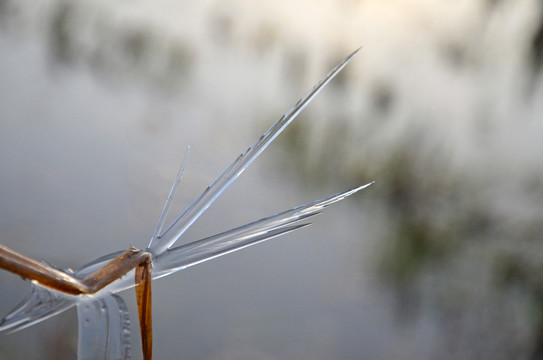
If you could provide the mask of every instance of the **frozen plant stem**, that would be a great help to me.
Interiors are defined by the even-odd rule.
[[[371,183],[324,198],[191,243],[171,248],[185,232],[223,192],[286,127],[343,68],[359,50],[356,50],[329,72],[306,96],[301,99],[252,145],[243,153],[176,219],[162,232],[172,202],[183,174],[189,149],[187,151],[147,248],[144,252],[132,247],[127,250],[106,255],[73,272],[61,270],[34,260],[4,246],[0,245],[0,267],[32,281],[31,293],[20,305],[4,318],[0,324],[0,331],[10,330],[15,331],[37,323],[66,310],[73,306],[78,307],[79,334],[78,359],[125,359],[129,357],[129,342],[124,334],[129,334],[128,320],[123,299],[113,294],[135,286],[137,300],[143,356],[145,360],[152,359],[152,307],[151,280],[159,278],[212,259],[276,237],[309,225],[300,221],[320,213],[326,207],[368,187]],[[135,268],[135,278],[123,276]]]

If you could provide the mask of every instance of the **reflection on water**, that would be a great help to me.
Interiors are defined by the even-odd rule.
[[[183,2],[174,1],[128,2],[48,0],[37,5],[26,1],[2,0],[0,6],[0,242],[60,266],[77,266],[110,251],[146,244],[186,144],[194,148],[181,191],[178,211],[336,62],[362,44],[364,50],[258,162],[232,186],[187,235],[187,242],[370,180],[378,181],[372,190],[329,211],[310,228],[271,243],[209,263],[155,283],[156,358],[198,358],[319,359],[342,358],[540,358],[543,351],[542,283],[539,279],[543,175],[540,158],[543,107],[541,73],[543,10],[540,1],[486,0],[456,2],[415,0],[320,2],[318,6],[303,0],[293,3],[231,1]],[[76,320],[69,314],[10,336],[0,335],[0,358],[58,358],[74,356]],[[0,313],[6,313],[26,291],[26,284],[10,275],[0,273]],[[135,317],[132,293],[125,295]]]

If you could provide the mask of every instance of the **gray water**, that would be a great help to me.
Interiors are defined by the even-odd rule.
[[[231,1],[114,3],[52,0],[39,3],[6,0],[0,3],[0,242],[12,248],[62,267],[77,267],[105,253],[147,244],[186,146],[191,144],[191,154],[174,213],[190,203],[226,166],[347,53],[362,45],[362,51],[344,71],[184,236],[185,243],[375,179],[373,187],[327,210],[311,227],[199,266],[153,283],[155,357],[161,359],[340,359],[526,358],[537,353],[541,307],[539,282],[543,172],[540,164],[543,103],[537,36],[542,10],[539,1],[335,1],[286,3]],[[12,335],[0,334],[0,359],[75,358],[77,331],[75,312],[67,313]],[[25,293],[29,285],[11,274],[0,273],[0,314],[6,314]],[[133,326],[133,356],[140,359],[137,325]],[[136,323],[134,293],[123,293]]]

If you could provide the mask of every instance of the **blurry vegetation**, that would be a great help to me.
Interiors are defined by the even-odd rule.
[[[542,65],[543,67],[543,5],[540,5],[540,10],[541,12],[539,21],[534,33],[532,40],[531,49],[531,66],[536,76],[540,76],[541,70]]]
[[[72,5],[68,2],[61,2],[53,12],[50,28],[50,47],[56,61],[68,63],[74,60],[73,50],[74,46],[71,39],[70,34],[72,23],[73,10]]]
[[[0,0],[0,31],[7,33],[16,33],[19,28],[25,13],[25,4],[21,4],[21,2],[16,0]]]
[[[381,270],[387,279],[394,282],[410,282],[423,270],[426,263],[430,261],[439,261],[440,257],[450,253],[453,238],[458,227],[453,225],[460,219],[450,218],[450,211],[451,201],[454,197],[452,184],[447,184],[442,181],[447,179],[446,171],[442,169],[438,178],[431,178],[417,165],[416,152],[409,148],[399,148],[383,163],[381,168],[377,170],[380,193],[373,195],[380,197],[391,214],[392,228],[390,239],[384,241],[386,247],[381,262]],[[442,217],[447,220],[435,221],[433,219]],[[431,214],[427,213],[431,206],[433,210]],[[438,211],[445,212],[439,215]],[[421,203],[421,199],[427,203]]]
[[[543,64],[543,4],[538,3],[539,18],[535,28],[534,34],[532,40],[531,48],[532,54],[532,61],[535,71],[538,72]]]
[[[279,31],[280,29],[279,25],[273,22],[267,22],[261,23],[258,27],[254,32],[253,45],[257,53],[261,56],[266,55],[278,45],[279,45],[280,35]]]
[[[456,124],[485,133],[471,150],[494,152],[495,158],[514,151],[515,141],[520,144],[526,140],[517,134],[511,149],[502,151],[508,144],[490,132],[501,125],[493,110],[511,99],[493,94],[515,86],[511,81],[496,82],[501,88],[493,88],[494,66],[506,72],[513,70],[499,64],[501,52],[493,53],[477,42],[486,37],[455,35],[433,38],[434,56],[423,65],[431,76],[440,76],[441,87],[458,86],[457,91],[434,97],[435,89],[402,84],[401,77],[412,70],[419,58],[394,59],[399,64],[395,74],[372,74],[373,68],[363,69],[364,75],[356,74],[354,62],[342,71],[315,103],[308,107],[278,140],[286,155],[279,166],[299,175],[311,186],[332,182],[355,185],[375,180],[376,184],[360,199],[361,205],[380,210],[374,221],[383,225],[378,240],[381,252],[373,255],[375,271],[381,281],[396,292],[399,307],[407,302],[431,304],[440,310],[442,325],[458,336],[452,339],[459,355],[469,358],[457,341],[482,342],[485,332],[496,339],[491,345],[480,344],[471,358],[480,358],[490,348],[514,358],[527,348],[533,359],[543,359],[543,257],[543,180],[541,167],[526,170],[528,174],[509,174],[491,168],[497,164],[505,169],[514,165],[514,158],[504,158],[492,164],[482,162],[486,157],[477,157],[477,166],[472,168],[453,162],[454,146],[461,147],[466,143],[447,144],[447,137],[455,125],[442,126],[445,131],[433,131],[443,119],[451,119],[446,112],[473,105],[468,101],[449,105],[448,96],[491,94],[477,108],[479,112],[458,112],[463,118],[453,118]],[[108,76],[131,76],[168,89],[183,83],[195,70],[199,55],[194,40],[169,33],[158,24],[119,24],[115,18],[96,10],[89,13],[92,3],[58,0],[47,23],[46,35],[53,63],[63,65],[85,64]],[[236,9],[224,6],[212,9],[207,25],[208,41],[222,47],[244,45],[261,58],[291,38],[274,18],[260,23],[251,31],[244,31],[236,21]],[[349,52],[332,43],[316,67],[309,48],[287,44],[281,51],[281,76],[290,86],[301,87],[313,76],[310,69],[328,70]],[[543,61],[543,2],[533,2],[540,16],[523,38],[524,60],[533,93],[540,86]],[[489,18],[513,2],[506,0],[482,0],[484,14]],[[0,0],[0,19],[4,25],[16,11],[15,0]],[[520,127],[530,122],[515,113],[510,120]],[[420,109],[404,102],[414,99],[429,107]],[[489,25],[483,18],[477,31],[483,32]],[[419,44],[408,44],[409,51],[416,55]],[[365,47],[357,59],[374,50]],[[353,110],[344,105],[351,103],[362,104]],[[482,130],[476,127],[483,121],[490,123]],[[527,334],[518,330],[528,323]],[[494,40],[502,49],[502,38],[487,40]],[[442,81],[458,79],[459,83],[450,84]],[[476,79],[472,84],[466,80],[468,75]],[[488,59],[489,67],[484,69],[484,59]],[[542,114],[536,114],[535,119],[540,122]],[[499,187],[510,181],[511,187]]]
[[[231,43],[234,39],[234,29],[235,25],[233,17],[229,13],[218,11],[210,16],[211,21],[210,24],[210,33],[213,40],[217,43],[223,45],[227,45]]]
[[[150,30],[139,28],[138,29],[128,30],[124,35],[121,41],[121,45],[123,46],[122,52],[126,54],[129,64],[132,64],[137,67],[139,63],[145,63],[145,56],[151,53],[151,48],[154,43]]]
[[[59,0],[52,12],[49,25],[48,41],[53,64],[76,65],[89,65],[110,78],[121,80],[125,77],[138,78],[161,88],[175,88],[183,85],[194,70],[196,63],[197,54],[195,48],[179,36],[172,36],[158,26],[147,26],[140,24],[133,26],[116,22],[112,16],[93,8],[91,4],[81,4],[71,1]],[[108,16],[113,19],[107,21]]]
[[[387,230],[378,242],[385,244],[377,266],[384,279],[399,287],[412,283],[428,269],[445,258],[457,256],[457,250],[474,237],[486,232],[493,226],[494,219],[486,212],[476,189],[460,178],[448,166],[447,154],[436,150],[429,153],[420,150],[425,146],[419,135],[405,134],[405,141],[385,155],[380,154],[377,162],[374,154],[366,153],[367,160],[345,166],[344,145],[347,149],[354,145],[345,143],[349,138],[349,129],[345,121],[327,122],[328,127],[323,132],[326,136],[314,148],[310,129],[303,121],[295,124],[280,141],[288,150],[290,157],[283,166],[291,166],[305,178],[317,183],[340,179],[344,182],[359,184],[375,179],[377,183],[366,196],[370,197],[388,212]]]
[[[391,225],[395,228],[390,239],[385,241],[386,249],[382,255],[381,266],[380,270],[386,279],[395,283],[399,286],[408,286],[423,270],[425,266],[430,262],[438,262],[442,257],[447,255],[447,246],[451,244],[450,234],[446,232],[441,233],[424,223],[417,223],[408,219],[399,219],[399,223]]]
[[[375,86],[372,92],[372,97],[373,107],[376,111],[376,114],[380,116],[387,115],[394,105],[395,96],[393,88],[387,83],[381,82]]]
[[[283,60],[284,62],[284,67],[285,81],[294,84],[299,88],[303,84],[306,79],[308,62],[307,55],[304,49],[298,48],[290,48],[286,53]]]
[[[330,179],[331,174],[334,174],[334,179],[338,180],[347,175],[342,173],[346,170],[342,168],[341,154],[344,150],[343,145],[336,140],[343,139],[347,136],[348,126],[343,119],[339,117],[334,121],[326,122],[326,127],[323,131],[328,135],[323,138],[319,137],[319,141],[315,141],[315,124],[310,120],[315,114],[311,109],[307,109],[303,113],[299,115],[300,119],[290,124],[288,129],[281,137],[276,140],[288,155],[279,159],[284,161],[278,166],[291,171],[302,177],[308,186],[321,185]]]
[[[520,291],[528,298],[531,304],[531,308],[533,340],[534,347],[531,358],[534,359],[543,359],[543,280],[540,275],[543,268],[543,263],[541,260],[534,263],[532,258],[520,254],[516,255],[507,254],[503,254],[495,259],[495,282],[506,292]]]
[[[543,234],[543,217],[504,212],[496,207],[494,198],[488,188],[495,185],[483,181],[494,178],[485,173],[485,164],[481,164],[481,171],[466,173],[453,162],[450,148],[425,133],[423,128],[414,127],[385,147],[377,147],[372,137],[379,137],[379,127],[370,122],[364,126],[365,134],[357,137],[348,117],[331,116],[319,130],[315,123],[318,114],[309,110],[304,116],[314,120],[297,122],[279,141],[289,154],[288,160],[280,165],[300,173],[304,180],[320,184],[333,181],[361,184],[374,179],[376,183],[361,201],[361,205],[370,209],[367,213],[378,214],[374,221],[384,224],[379,238],[371,240],[381,245],[381,254],[372,256],[378,278],[396,292],[398,320],[411,319],[423,304],[432,303],[441,312],[452,343],[460,338],[465,339],[476,357],[492,349],[516,358],[526,351],[534,359],[543,359],[543,282],[539,274],[543,266],[543,245],[539,245]],[[369,95],[370,113],[387,117],[394,113],[395,96],[390,86],[379,83]],[[542,188],[538,168],[523,177],[525,186],[518,191],[540,201],[539,209],[543,209]],[[495,339],[508,338],[509,342],[487,340],[485,344],[476,344],[473,337],[498,331]],[[518,311],[519,304],[530,304],[530,311]],[[472,311],[484,311],[479,315],[473,317]]]
[[[366,153],[367,161],[361,161],[355,166],[345,167],[342,160],[342,144],[348,137],[348,128],[331,122],[320,145],[314,148],[309,128],[300,121],[283,138],[283,145],[287,147],[290,155],[288,163],[305,178],[321,183],[341,178],[343,182],[359,184],[375,179],[376,183],[361,201],[361,205],[371,209],[367,213],[375,213],[384,218],[374,220],[385,226],[380,238],[372,240],[381,244],[381,253],[376,257],[375,268],[382,281],[396,292],[398,321],[413,318],[423,304],[429,302],[440,310],[451,341],[460,338],[466,339],[475,357],[494,348],[515,358],[525,350],[535,359],[542,359],[543,352],[543,281],[540,275],[543,265],[542,246],[538,246],[543,232],[540,227],[530,221],[507,229],[503,225],[509,220],[495,213],[481,186],[448,167],[447,153],[438,150],[424,151],[425,145],[419,134],[405,134],[405,141],[386,155]],[[489,341],[485,344],[474,344],[474,337],[493,331],[499,332],[499,338],[509,338],[509,342]],[[476,323],[457,323],[474,309],[484,312],[470,320]],[[519,304],[530,303],[530,311],[515,310]],[[522,248],[528,243],[532,244],[533,252]],[[517,330],[525,324],[522,332]]]

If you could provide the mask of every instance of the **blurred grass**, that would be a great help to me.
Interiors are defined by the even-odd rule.
[[[372,180],[378,181],[358,205],[374,215],[376,253],[359,259],[371,260],[377,281],[397,294],[397,304],[413,299],[419,310],[400,306],[402,313],[434,314],[434,321],[443,327],[443,342],[457,350],[448,358],[484,358],[500,352],[515,357],[543,358],[543,286],[539,275],[542,265],[543,169],[540,162],[543,107],[541,71],[543,47],[543,4],[537,1],[474,1],[468,3],[377,1],[325,4],[335,14],[318,23],[320,9],[309,7],[306,17],[282,18],[276,15],[293,13],[289,5],[215,3],[201,6],[202,20],[187,1],[184,18],[159,4],[149,8],[127,5],[58,0],[42,5],[47,11],[33,14],[31,3],[0,0],[0,28],[7,33],[33,30],[46,44],[53,68],[89,68],[104,80],[157,88],[172,98],[195,79],[206,85],[223,70],[201,70],[203,64],[221,64],[224,59],[214,60],[218,53],[225,57],[224,62],[239,62],[249,74],[259,73],[271,86],[241,93],[243,79],[224,76],[239,96],[261,93],[259,115],[268,124],[270,114],[283,113],[283,97],[290,99],[351,50],[361,45],[365,46],[358,57],[278,140],[283,156],[269,161],[278,169],[287,169],[310,187],[356,185]],[[510,342],[490,341],[484,335],[494,331]],[[480,335],[488,344],[472,344],[471,335]],[[268,96],[280,87],[285,94]],[[474,348],[461,350],[462,340]],[[240,101],[240,112],[251,107]],[[217,102],[229,103],[227,96]]]

